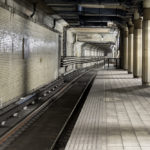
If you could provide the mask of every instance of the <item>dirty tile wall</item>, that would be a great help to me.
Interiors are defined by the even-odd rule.
[[[0,7],[0,107],[3,107],[15,100],[19,97],[25,94],[29,93],[42,86],[54,80],[58,77],[58,34],[49,30],[46,28],[30,21],[18,15],[12,13],[4,8]]]

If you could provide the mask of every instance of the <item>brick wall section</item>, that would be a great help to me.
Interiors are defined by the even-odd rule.
[[[0,8],[0,100],[2,107],[12,102],[17,98],[38,88],[54,80],[58,77],[58,34],[49,30],[46,28],[21,17],[19,15],[13,14],[9,11],[1,7]]]

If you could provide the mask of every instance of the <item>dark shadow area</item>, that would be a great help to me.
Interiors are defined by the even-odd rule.
[[[54,149],[52,150],[64,150],[68,141],[70,137],[75,124],[77,120],[82,109],[88,95],[93,83],[94,79],[93,80],[90,84],[86,90],[79,103],[73,114],[64,130],[60,137],[56,143]]]
[[[100,74],[102,75],[98,74],[97,76],[105,76],[118,75],[128,75],[128,73],[121,73],[119,74]]]
[[[22,17],[22,22],[20,23],[24,25],[21,26],[22,34],[21,32],[22,36],[20,38],[23,40],[19,42],[22,42],[22,49],[21,53],[23,62],[23,71],[22,69],[23,75],[23,86],[22,84],[23,94],[24,96],[27,95],[28,91],[28,87],[29,77],[28,73],[29,67],[29,63],[30,47],[30,34],[31,30],[30,32],[29,28],[30,30],[29,25],[30,27],[28,18],[24,17]],[[18,8],[21,9],[22,9],[22,7]]]
[[[24,95],[27,95],[28,91],[28,67],[29,63],[28,60],[29,62],[28,57],[27,51],[29,54],[29,45],[28,44],[30,43],[28,43],[26,38],[23,38],[23,43],[22,41],[23,45],[22,47],[23,49],[23,53],[22,51],[23,55],[23,58],[21,59],[24,59],[24,68],[23,72],[24,72],[23,84],[24,88],[23,87],[24,91]]]
[[[132,78],[115,78],[117,77],[114,78],[109,77],[111,78],[108,77],[104,78],[102,76],[102,78],[100,77],[95,79],[134,79]]]
[[[149,135],[150,133],[150,131],[146,130],[148,129],[146,126],[143,125],[142,127],[139,123],[139,127],[133,128],[132,123],[130,126],[126,125],[120,127],[120,125],[119,124],[115,124],[107,122],[107,126],[104,126],[106,125],[101,123],[100,127],[99,124],[95,125],[93,129],[93,125],[92,127],[91,124],[82,124],[82,126],[76,126],[75,129],[77,131],[82,128],[82,129],[86,129],[85,132],[81,131],[81,133],[76,134],[76,139],[78,139],[78,137],[82,137],[81,136],[86,138],[87,137],[93,137],[97,136],[95,137],[102,136],[107,136],[108,133],[109,136],[113,135],[117,135],[116,132],[120,132],[121,129],[121,132],[124,132],[124,134],[131,135],[133,135],[135,131],[139,132],[140,133],[141,131],[141,136],[146,138],[147,134],[142,134],[141,130],[142,131],[145,131],[145,129]],[[96,135],[95,131],[99,131]],[[86,132],[86,131],[90,131],[91,132]]]
[[[106,91],[110,92],[123,93],[129,93],[140,90],[145,89],[146,89],[150,88],[149,86],[138,85],[136,86],[131,86],[127,87],[129,86],[121,88],[120,88],[106,89]],[[150,97],[150,93],[148,93],[144,92],[145,93],[143,93],[145,97],[146,95],[144,94],[149,94]]]

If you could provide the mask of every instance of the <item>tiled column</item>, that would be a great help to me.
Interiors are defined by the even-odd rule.
[[[133,57],[133,74],[135,78],[138,78],[142,76],[142,17],[141,19],[137,10],[134,15],[134,49],[133,54],[134,52]]]
[[[143,84],[148,85],[150,85],[150,1],[148,0],[144,0],[143,5],[144,9],[143,18],[144,16],[143,20],[144,18],[143,23],[143,48],[142,53],[143,51],[142,67],[142,80]]]
[[[127,70],[128,68],[128,27],[125,27],[124,32],[124,41],[123,39],[124,43],[124,68],[123,69]]]
[[[130,20],[129,25],[129,32],[128,47],[128,73],[133,73],[133,45],[134,43],[133,44],[134,38],[134,33],[133,35],[134,30],[134,26],[133,25],[132,20]]]

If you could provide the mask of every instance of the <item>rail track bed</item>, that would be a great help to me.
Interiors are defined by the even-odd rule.
[[[51,150],[53,149],[65,127],[69,121],[74,111],[90,84],[93,80],[96,74],[96,69],[93,69],[79,76],[75,81],[71,83],[70,87],[63,94],[59,94],[62,96],[57,97],[57,95],[55,101],[49,105],[49,104],[41,109],[39,113],[38,113],[33,117],[30,118],[28,122],[24,125],[16,132],[9,137],[6,141],[1,144],[0,149],[1,150]]]

